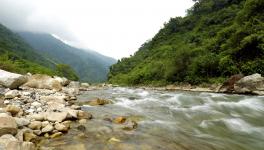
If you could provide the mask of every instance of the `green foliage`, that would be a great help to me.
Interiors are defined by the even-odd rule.
[[[59,64],[66,64],[73,68],[78,76],[79,76],[81,81],[90,82],[94,83],[95,82],[103,82],[107,79],[107,75],[110,66],[116,62],[115,60],[109,57],[104,56],[96,52],[92,51],[79,49],[68,45],[48,34],[41,34],[25,32],[22,32],[18,34],[29,43],[36,51],[41,53],[47,57],[51,58],[52,61]]]
[[[119,60],[117,64],[111,66],[109,76],[108,74],[109,82],[114,83],[131,85],[140,84],[164,84],[186,82],[193,84],[200,84],[205,82],[210,83],[215,83],[223,81],[223,79],[233,74],[242,73],[246,75],[258,72],[264,74],[263,62],[264,58],[264,0],[193,0],[196,2],[192,8],[188,10],[188,15],[185,17],[180,17],[172,18],[152,39],[144,44],[132,57]]]
[[[68,79],[75,81],[79,80],[79,78],[76,74],[74,70],[68,65],[64,64],[57,64],[56,66],[56,70],[55,70],[57,75],[62,77],[66,77]]]

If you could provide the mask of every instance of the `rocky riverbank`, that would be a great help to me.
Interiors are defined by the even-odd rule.
[[[38,74],[34,75],[28,74],[24,76],[0,70],[0,115],[0,150],[31,150],[38,149],[37,144],[43,139],[50,139],[62,136],[71,128],[71,123],[79,124],[83,124],[92,118],[92,114],[86,111],[81,111],[81,106],[75,105],[75,102],[80,91],[92,90],[96,88],[91,86],[87,83],[81,83],[67,80],[66,78],[57,77],[53,77]],[[110,104],[110,101],[100,99],[96,99],[89,102],[89,105],[99,105]],[[113,122],[123,124],[126,118],[120,117],[113,120]],[[77,126],[77,128],[83,128],[83,126]]]
[[[148,89],[157,90],[180,91],[203,92],[218,93],[238,94],[253,95],[260,95],[260,96],[264,95],[264,77],[260,76],[262,75],[257,73],[248,76],[244,76],[240,74],[234,75],[232,76],[228,79],[222,84],[215,84],[197,85],[184,84],[180,85],[175,84],[164,86],[166,87],[148,87],[144,86],[140,88]]]

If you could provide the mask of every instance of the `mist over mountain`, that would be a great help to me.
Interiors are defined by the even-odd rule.
[[[54,62],[59,63],[67,64],[75,70],[81,81],[94,82],[102,82],[106,80],[108,71],[110,66],[116,62],[116,60],[112,58],[103,55],[91,50],[86,50],[73,47],[69,45],[49,34],[34,33],[28,32],[18,32],[19,35],[36,50],[41,53],[45,56],[51,58]]]

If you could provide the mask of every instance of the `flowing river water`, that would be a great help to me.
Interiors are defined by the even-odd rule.
[[[107,89],[88,91],[79,96],[80,101],[90,100],[98,97],[112,100],[115,103],[103,106],[84,106],[83,109],[92,113],[94,118],[86,123],[84,129],[72,129],[69,133],[62,137],[44,142],[42,143],[47,147],[52,147],[55,149],[84,149],[101,150],[150,150],[264,150],[264,97],[258,96],[231,95],[199,92],[165,91],[149,90],[117,87]],[[136,129],[131,131],[124,131],[120,129],[115,125],[103,118],[110,118],[116,116],[125,116],[133,119],[137,121],[138,125]]]

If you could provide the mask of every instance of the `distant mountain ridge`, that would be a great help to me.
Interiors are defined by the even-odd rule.
[[[0,24],[0,69],[1,69],[13,72],[24,74],[28,72],[35,73],[40,73],[52,75],[55,75],[54,69],[56,65],[54,62],[47,57],[45,57],[39,53],[35,50],[28,44],[18,35],[14,33],[6,27],[4,25]]]
[[[85,50],[73,47],[65,43],[49,34],[34,33],[28,32],[18,32],[19,35],[36,50],[41,53],[45,56],[51,58],[53,62],[67,64],[75,70],[81,81],[94,82],[102,82],[107,79],[107,75],[109,68],[112,64],[116,63],[116,60],[110,57],[105,56],[94,51],[89,50]]]

